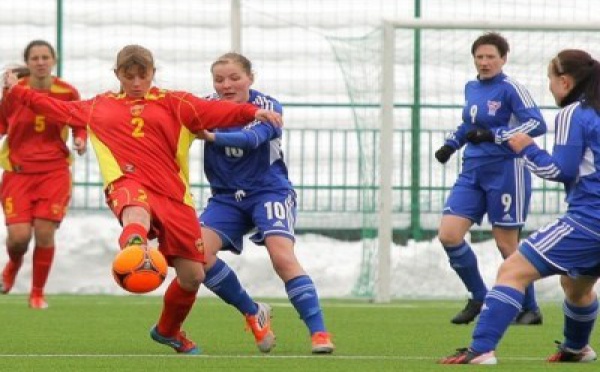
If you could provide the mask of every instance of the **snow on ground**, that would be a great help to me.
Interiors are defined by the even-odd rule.
[[[125,294],[113,280],[110,270],[112,260],[117,251],[117,238],[120,232],[120,227],[115,218],[107,213],[69,213],[57,234],[57,252],[47,288],[47,293],[80,293]],[[394,246],[391,253],[392,267],[391,292],[393,298],[467,298],[467,294],[461,283],[448,264],[439,242],[434,241],[411,242],[404,246]],[[361,242],[345,242],[317,235],[302,235],[297,238],[296,252],[300,261],[316,283],[320,296],[328,298],[353,298],[353,289],[360,275],[363,246]],[[246,249],[240,257],[227,252],[221,253],[221,257],[235,270],[251,295],[259,297],[286,297],[283,285],[274,272],[265,249],[246,240]],[[496,270],[502,260],[493,242],[473,244],[486,283],[492,286]],[[557,278],[548,278],[537,284],[539,299],[561,299],[562,294]],[[28,293],[31,280],[31,249],[14,286],[13,293]],[[0,265],[4,264],[8,258],[4,249],[0,249]],[[1,229],[0,241],[5,241],[6,229]],[[164,283],[154,294],[162,294],[166,287]],[[199,295],[210,295],[204,288]]]

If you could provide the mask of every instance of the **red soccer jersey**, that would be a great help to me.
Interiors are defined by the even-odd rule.
[[[250,104],[240,104],[224,101],[208,101],[194,96],[188,93],[163,90],[154,87],[141,99],[132,99],[124,95],[110,92],[85,101],[69,102],[48,99],[35,91],[17,85],[10,90],[6,99],[19,101],[37,111],[74,127],[88,127],[91,141],[96,153],[105,186],[122,177],[131,178],[150,190],[194,206],[189,192],[188,173],[188,155],[191,142],[199,130],[238,125],[253,120],[257,107]]]
[[[63,121],[50,119],[43,114],[35,111],[18,101],[12,100],[3,100],[0,110],[0,134],[8,134],[0,152],[0,166],[8,171],[19,171],[23,173],[43,173],[49,171],[68,167],[72,160],[66,141],[68,137],[68,128]],[[80,99],[78,91],[72,86],[59,78],[54,77],[49,90],[36,90],[42,94],[64,101],[75,101]],[[86,140],[87,136],[85,128],[73,129],[73,135]],[[20,80],[18,84],[24,87],[29,87],[29,77]]]

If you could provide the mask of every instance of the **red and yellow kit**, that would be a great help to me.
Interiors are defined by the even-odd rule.
[[[4,170],[2,180],[1,197],[7,224],[31,222],[33,218],[41,218],[59,222],[64,218],[71,194],[71,179],[69,168],[72,158],[66,143],[69,127],[62,121],[53,119],[34,111],[18,101],[3,99],[0,108],[0,134],[6,135],[0,154],[0,165]],[[49,90],[37,90],[41,94],[65,101],[79,100],[79,94],[74,87],[55,76]],[[74,136],[86,140],[87,136],[85,128],[77,128],[72,131]],[[18,85],[29,88],[29,78],[20,79]]]
[[[17,100],[11,100],[3,99],[0,111],[0,134],[8,135],[0,151],[0,164],[5,171],[16,171],[22,173],[41,173],[62,168],[68,168],[72,160],[66,142],[69,130],[64,121],[53,119],[31,109]],[[64,101],[76,101],[80,99],[78,91],[72,86],[59,78],[55,77],[49,90],[35,90],[41,94]],[[72,131],[74,136],[85,140],[87,137],[85,128],[77,128]],[[25,88],[29,88],[29,77],[20,80],[18,85]]]
[[[220,101],[210,101],[198,98],[188,93],[163,90],[152,87],[144,98],[132,99],[123,94],[108,92],[86,101],[68,102],[47,99],[34,91],[22,86],[14,86],[5,99],[20,101],[34,110],[74,127],[87,127],[91,142],[95,150],[106,189],[109,206],[118,217],[124,201],[130,205],[146,206],[153,218],[153,230],[161,243],[160,249],[167,257],[175,255],[202,261],[203,257],[196,248],[197,242],[200,238],[200,230],[195,214],[194,204],[189,189],[188,157],[190,145],[196,133],[202,130],[233,126],[252,121],[257,110],[254,105]],[[180,237],[173,237],[172,223],[190,224],[189,229],[195,230],[192,236],[188,233]],[[171,208],[180,208],[179,215],[190,216],[183,221],[169,221],[168,215],[175,216],[174,211],[167,213]],[[178,244],[195,251],[193,257],[178,251]],[[141,191],[136,189],[137,185],[141,185]],[[138,198],[147,198],[148,204],[143,200]]]
[[[189,193],[188,174],[188,156],[190,144],[195,137],[194,133],[206,129],[233,126],[252,121],[257,110],[256,106],[249,104],[239,104],[223,101],[210,101],[198,98],[188,93],[169,91],[152,88],[143,99],[131,99],[123,94],[109,93],[101,94],[90,100],[71,102],[47,99],[35,91],[18,85],[12,88],[6,98],[10,101],[19,101],[36,111],[73,127],[83,128],[87,126],[90,139],[96,153],[105,186],[122,177],[133,179],[149,190],[194,205]]]

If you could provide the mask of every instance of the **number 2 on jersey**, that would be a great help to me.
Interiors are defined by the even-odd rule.
[[[144,119],[140,117],[134,117],[131,119],[131,123],[134,127],[132,134],[133,138],[140,138],[144,137],[143,127],[144,125]]]

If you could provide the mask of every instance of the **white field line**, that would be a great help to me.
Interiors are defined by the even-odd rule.
[[[60,358],[64,357],[73,358],[158,358],[190,358],[213,359],[313,359],[329,359],[352,360],[400,360],[411,361],[426,360],[435,361],[436,358],[421,356],[380,356],[358,355],[349,355],[345,356],[335,355],[324,356],[316,355],[284,355],[280,356],[266,355],[198,355],[196,356],[144,354],[0,354],[0,358]],[[523,361],[544,361],[544,358],[536,357],[502,357],[502,360]]]

